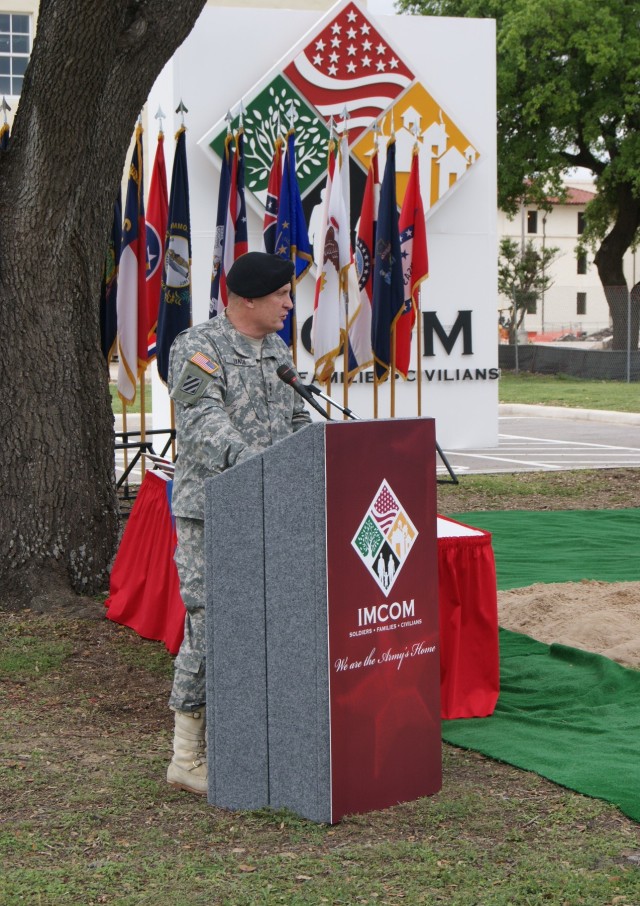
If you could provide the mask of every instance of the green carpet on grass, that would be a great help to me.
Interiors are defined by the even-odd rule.
[[[634,820],[640,821],[640,671],[628,669],[604,657],[557,644],[547,645],[520,634],[500,629],[501,692],[494,714],[489,718],[443,721],[442,740],[454,745],[478,751],[490,757],[536,773],[556,783],[583,794],[613,803]]]
[[[640,508],[616,510],[530,511],[474,512],[451,515],[453,519],[491,532],[499,589],[519,588],[538,583],[568,582],[589,579],[605,581],[640,581]]]

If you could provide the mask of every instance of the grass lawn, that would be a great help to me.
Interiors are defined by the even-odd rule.
[[[617,381],[590,380],[571,377],[564,374],[550,375],[543,375],[526,372],[515,373],[502,371],[499,381],[499,399],[500,403],[533,404],[628,412],[640,412],[640,385],[636,382],[629,383]]]
[[[499,381],[499,401],[505,403],[534,404],[629,412],[640,412],[640,385],[636,382],[628,383],[616,381],[584,380],[562,374],[554,375],[542,375],[525,372],[516,373],[503,371]],[[112,398],[113,413],[122,414],[122,404],[117,392],[116,382],[111,382],[109,386]],[[145,391],[145,411],[150,414],[152,398],[150,381],[147,381]],[[127,406],[127,413],[140,413],[140,392],[138,387],[135,403]]]
[[[122,414],[122,402],[118,394],[116,381],[111,381],[109,385],[112,401],[112,409],[115,414]],[[148,414],[152,412],[152,403],[151,382],[147,379],[145,387],[145,412]],[[140,387],[138,384],[135,401],[131,404],[127,404],[127,413],[140,413]]]
[[[0,762],[3,813],[0,822],[0,903],[4,906],[98,906],[361,906],[435,906],[637,906],[640,902],[640,826],[606,803],[570,792],[536,775],[445,744],[442,792],[378,812],[344,818],[337,826],[317,825],[284,811],[231,812],[209,806],[205,800],[170,788],[164,778],[171,749],[172,721],[166,703],[171,681],[171,658],[160,644],[143,640],[130,630],[97,617],[103,605],[96,601],[96,616],[72,617],[61,614],[3,613],[0,622],[0,693],[2,697],[3,750]]]

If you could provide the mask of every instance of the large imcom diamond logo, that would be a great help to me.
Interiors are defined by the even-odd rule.
[[[405,563],[419,533],[387,481],[383,480],[352,541],[353,547],[384,594],[388,596]]]
[[[425,210],[435,205],[454,189],[480,156],[477,149],[415,74],[415,66],[396,49],[355,0],[341,0],[251,89],[237,99],[230,124],[222,116],[200,141],[221,159],[227,128],[238,129],[241,112],[246,139],[244,144],[246,189],[264,207],[275,139],[292,127],[296,133],[296,169],[301,196],[306,206],[317,203],[316,196],[326,175],[327,147],[332,120],[340,133],[344,125],[344,111],[348,113],[348,137],[351,161],[363,187],[375,139],[378,134],[379,168],[382,175],[387,142],[392,133],[396,136],[397,202],[401,205],[408,180],[413,147],[418,146]]]

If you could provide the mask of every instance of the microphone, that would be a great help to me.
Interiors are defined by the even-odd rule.
[[[354,420],[360,420],[360,417],[355,414],[351,409],[341,405],[323,392],[313,384],[305,385],[305,389],[317,396],[319,396],[331,405],[337,408],[351,419]]]
[[[294,368],[285,364],[281,364],[276,371],[277,375],[282,381],[290,386],[310,405],[326,418],[329,420],[328,414],[316,401],[305,385],[301,381],[300,377]]]

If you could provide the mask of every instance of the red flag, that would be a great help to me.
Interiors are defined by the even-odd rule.
[[[418,150],[414,148],[409,180],[403,202],[399,222],[404,290],[404,310],[396,323],[396,370],[406,378],[409,370],[412,333],[419,307],[419,286],[428,275],[428,262],[426,232],[424,209],[420,191]]]
[[[360,217],[357,230],[355,259],[359,289],[359,301],[349,327],[349,379],[353,378],[358,372],[372,364],[373,358],[371,335],[373,282],[373,266],[379,187],[377,147],[371,158],[365,186]]]
[[[163,268],[164,250],[167,226],[168,206],[167,179],[164,152],[164,133],[159,131],[149,194],[146,222],[147,276],[147,294],[149,329],[148,353],[151,359],[156,353],[156,330]]]
[[[273,159],[269,176],[263,224],[263,241],[265,251],[270,254],[275,254],[276,231],[278,210],[281,191],[283,166],[283,152],[284,140],[279,136],[275,141]]]

